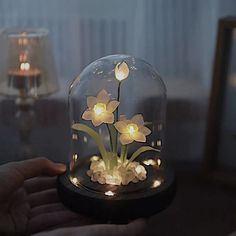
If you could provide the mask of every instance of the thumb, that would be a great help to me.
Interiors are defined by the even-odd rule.
[[[64,235],[71,236],[77,235],[90,236],[103,236],[107,235],[112,236],[132,236],[145,235],[146,221],[145,219],[138,219],[126,225],[105,224],[95,225],[90,225],[77,227],[67,228],[63,228],[55,230],[48,232],[39,233],[32,236],[66,236]]]
[[[18,162],[13,162],[8,164],[10,168],[12,168],[19,172],[25,180],[31,178],[41,176],[54,176],[62,173],[65,172],[66,168],[65,164],[55,163],[43,157],[39,157],[39,158],[32,159]]]

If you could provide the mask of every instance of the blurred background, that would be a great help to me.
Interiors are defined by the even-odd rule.
[[[57,93],[37,101],[35,105],[36,123],[31,135],[32,144],[37,155],[45,156],[58,161],[66,161],[70,145],[70,134],[67,105],[68,88],[73,79],[77,77],[84,67],[99,58],[111,54],[129,54],[142,58],[154,66],[160,73],[167,88],[168,99],[166,141],[167,159],[184,167],[196,169],[203,160],[208,103],[212,81],[212,70],[216,43],[217,25],[219,18],[228,15],[236,15],[236,1],[232,0],[121,0],[40,0],[0,0],[0,30],[9,27],[40,27],[49,29],[49,35],[54,54],[60,89]],[[186,177],[185,174],[180,174],[180,181],[188,179],[187,183],[183,181],[174,207],[157,216],[158,221],[162,223],[162,235],[169,235],[175,231],[183,235],[225,235],[236,228],[236,220],[231,210],[236,208],[234,201],[235,193],[231,190],[226,193],[224,187],[216,185],[208,185],[192,175]],[[0,96],[0,163],[18,159],[17,152],[19,145],[19,139],[15,124],[14,117],[15,110],[14,101]],[[169,218],[172,222],[180,215],[184,216],[178,219],[172,232],[165,226]]]
[[[47,108],[55,115],[50,115],[49,111],[42,114],[37,113],[40,121],[36,123],[45,129],[39,129],[37,135],[32,132],[32,142],[37,144],[38,154],[54,156],[54,150],[60,148],[58,141],[54,142],[53,136],[55,132],[60,132],[56,136],[60,142],[65,144],[59,155],[61,160],[66,153],[67,140],[63,126],[67,126],[67,120],[62,118],[67,116],[66,104],[69,85],[74,78],[78,76],[84,67],[96,59],[111,54],[129,54],[142,58],[150,63],[160,72],[167,87],[168,97],[167,134],[168,158],[189,161],[200,161],[202,157],[204,141],[205,125],[209,93],[211,85],[212,70],[217,28],[218,17],[235,14],[236,2],[232,0],[181,0],[177,1],[171,0],[122,0],[118,1],[110,0],[95,1],[91,0],[43,0],[39,1],[33,0],[0,0],[0,28],[13,27],[41,27],[49,29],[49,35],[53,49],[60,86],[60,91],[49,99],[59,101],[65,104],[63,108],[55,106]],[[11,146],[18,140],[10,134],[11,125],[4,125],[5,132],[0,132],[0,150],[2,157],[8,155],[13,156],[15,151]],[[7,105],[2,104],[0,108],[2,122],[7,124],[11,121],[5,109],[12,109]],[[50,148],[45,149],[44,147],[47,139],[50,143]],[[54,131],[54,126],[61,127],[59,131]],[[39,141],[43,135],[43,144]]]

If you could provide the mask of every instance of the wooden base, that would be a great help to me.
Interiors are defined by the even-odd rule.
[[[97,183],[92,184],[97,185],[101,188],[104,188],[104,192],[100,191],[95,191],[82,185],[76,186],[72,184],[69,178],[69,172],[66,173],[58,177],[57,186],[59,196],[64,205],[71,209],[71,210],[93,218],[108,220],[124,221],[141,217],[148,217],[161,211],[168,207],[174,197],[176,187],[174,174],[170,169],[166,168],[160,172],[163,183],[159,187],[153,188],[148,187],[140,191],[135,191],[134,186],[140,183],[132,184],[134,183],[129,184],[134,191],[122,192],[116,192],[114,196],[109,196],[105,195],[108,185],[101,185]]]

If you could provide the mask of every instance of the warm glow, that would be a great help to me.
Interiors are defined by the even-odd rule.
[[[118,81],[121,81],[127,78],[129,74],[129,70],[128,65],[124,62],[120,63],[118,63],[115,68],[115,76]]]
[[[20,70],[24,71],[28,71],[30,68],[30,64],[26,62],[22,63],[20,65]]]
[[[27,59],[27,53],[26,52],[22,52],[21,54],[20,52],[19,59],[20,62],[25,62]]]
[[[156,163],[153,159],[147,159],[149,160],[144,160],[143,163],[148,166],[151,165],[153,166],[157,164]]]
[[[78,158],[78,155],[77,154],[73,154],[73,159],[75,162]]]
[[[90,160],[91,161],[97,161],[101,158],[99,156],[95,156],[95,155],[91,157]]]
[[[74,140],[78,140],[78,135],[76,134],[72,134],[72,139]]]
[[[87,142],[88,141],[86,136],[85,137],[84,135],[83,140],[86,144]]]
[[[154,180],[153,183],[152,188],[156,188],[160,186],[161,184],[161,180]]]
[[[155,160],[152,159],[144,160],[143,163],[148,166],[150,165],[153,166],[157,165],[159,167],[161,165],[161,161],[159,158]]]
[[[74,185],[78,185],[79,183],[78,179],[75,177],[70,176],[70,180]]]
[[[107,191],[106,193],[105,191],[105,195],[110,196],[114,196],[115,194],[115,193],[111,191]]]
[[[106,104],[102,103],[97,103],[94,107],[93,109],[95,113],[95,114],[99,116],[100,115],[106,111]]]
[[[157,146],[161,146],[161,140],[157,140]]]
[[[25,45],[29,44],[29,40],[26,38],[19,38],[18,40],[18,44],[21,45]],[[25,36],[26,34],[27,33],[22,33],[22,36]]]
[[[129,124],[127,127],[128,133],[131,135],[135,134],[138,130],[138,126],[135,124]]]

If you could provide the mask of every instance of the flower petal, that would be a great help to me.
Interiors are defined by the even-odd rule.
[[[125,122],[123,121],[119,121],[114,124],[114,125],[117,130],[121,133],[127,133],[127,126]]]
[[[102,124],[104,122],[102,120],[96,117],[93,117],[92,122],[95,127],[96,127]]]
[[[89,110],[87,110],[83,113],[82,118],[85,120],[92,120],[93,114],[93,112]]]
[[[131,120],[133,122],[139,126],[143,126],[144,124],[144,120],[142,115],[140,114],[136,114],[138,115],[133,116]]]
[[[124,145],[129,144],[133,142],[133,140],[130,136],[129,134],[121,134],[120,137],[120,141],[122,145]]]
[[[112,101],[110,102],[109,103],[107,107],[107,110],[110,112],[114,112],[119,105],[121,103],[117,101]]]
[[[150,134],[151,134],[151,130],[148,128],[144,126],[140,127],[139,126],[139,131],[145,135],[146,136]]]
[[[107,91],[103,89],[103,90],[100,91],[97,96],[97,103],[102,103],[107,104],[109,102],[110,98],[110,97],[107,92]]]
[[[92,96],[88,96],[90,97],[87,97],[87,106],[92,109],[96,104],[97,102],[97,98]]]
[[[126,120],[126,116],[124,115],[120,115],[119,120],[119,121],[123,121]]]
[[[140,132],[136,132],[131,136],[135,141],[140,142],[146,142],[146,138],[144,134]]]
[[[126,62],[122,62],[121,64],[121,62],[117,64],[115,68],[115,76],[117,80],[121,81],[127,78],[129,74],[129,70],[128,66]]]
[[[112,124],[114,121],[114,114],[109,112],[106,112],[103,116],[102,118],[104,123],[107,123]]]

